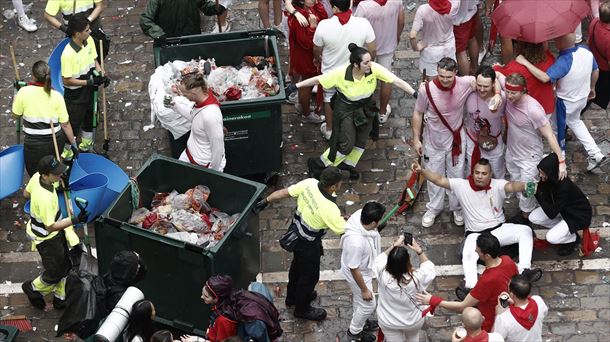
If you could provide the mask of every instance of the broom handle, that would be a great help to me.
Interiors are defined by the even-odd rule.
[[[9,46],[15,77],[16,81],[20,81],[20,76],[18,67],[15,56],[13,44],[10,44]],[[16,122],[16,136],[17,144],[20,144],[21,138],[21,131],[22,117],[21,115],[17,117]],[[14,89],[14,95],[17,93],[16,89]]]
[[[56,160],[61,161],[58,146],[54,130],[55,125],[51,120],[50,124],[52,132],[51,133]],[[72,207],[67,194],[67,191],[64,191],[63,193],[66,206],[68,213],[69,216],[73,215],[73,212]],[[62,186],[62,187],[66,188],[65,183],[64,185],[63,179],[60,178],[60,182]]]
[[[19,81],[20,79],[19,69],[18,68],[15,55],[14,50],[13,44],[10,44],[9,47],[11,55],[13,67],[14,69],[16,80]]]
[[[104,140],[108,140],[107,125],[106,103],[105,87],[102,87],[102,104],[103,124],[104,136]],[[104,62],[104,58],[103,43],[101,39],[99,42],[100,58],[101,76],[105,76]]]
[[[217,22],[219,30],[218,32],[221,33],[222,31],[222,29],[220,20],[220,16],[221,15],[217,14]],[[218,13],[219,7],[219,0],[217,0],[215,1],[216,5],[216,10]]]

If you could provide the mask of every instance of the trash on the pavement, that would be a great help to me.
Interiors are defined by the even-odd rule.
[[[217,244],[224,236],[228,230],[239,218],[239,214],[230,215],[210,206],[207,201],[211,190],[205,185],[199,185],[188,190],[183,195],[174,190],[169,193],[156,193],[150,204],[150,210],[144,207],[134,210],[129,220],[130,224],[176,239],[209,248]]]

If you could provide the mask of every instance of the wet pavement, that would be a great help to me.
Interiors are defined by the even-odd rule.
[[[534,252],[533,264],[545,271],[543,278],[535,285],[534,292],[541,295],[551,310],[544,324],[543,341],[602,341],[610,338],[610,246],[608,242],[610,215],[610,166],[606,165],[592,173],[586,172],[586,153],[578,142],[570,141],[567,152],[569,174],[587,195],[594,209],[592,228],[601,233],[600,251],[585,259],[576,254],[559,258],[553,249]],[[154,153],[170,154],[165,131],[157,127],[145,132],[142,127],[151,123],[147,81],[154,69],[152,41],[141,33],[137,20],[145,5],[145,1],[113,0],[103,14],[103,27],[112,38],[112,50],[106,62],[106,70],[113,81],[108,90],[108,124],[111,141],[109,157],[131,175]],[[284,233],[296,205],[294,201],[286,200],[271,206],[260,215],[262,250],[261,257],[262,279],[277,297],[276,303],[281,312],[284,341],[334,341],[337,336],[343,341],[351,316],[351,292],[338,271],[340,267],[340,250],[338,237],[329,233],[324,242],[321,280],[317,287],[318,297],[315,304],[327,309],[329,318],[319,323],[295,319],[284,304],[288,269],[292,256],[282,250],[276,240]],[[411,135],[409,121],[415,101],[394,88],[392,99],[393,115],[381,128],[379,141],[370,143],[357,169],[363,174],[358,182],[345,182],[337,201],[345,216],[351,214],[368,201],[376,200],[392,207],[410,174],[405,165],[415,154],[405,142]],[[24,231],[25,217],[22,211],[24,200],[19,193],[0,201],[0,315],[26,315],[37,330],[21,334],[17,341],[56,341],[54,327],[61,312],[54,310],[44,312],[31,308],[20,289],[20,283],[33,277],[41,270],[37,252],[32,252]],[[14,77],[7,44],[14,43],[22,77],[29,78],[29,68],[37,60],[46,59],[62,35],[45,23],[42,14],[45,1],[34,1],[33,14],[39,25],[39,31],[29,34],[17,27],[14,20],[3,20],[0,36],[0,150],[15,142],[14,123],[10,116],[13,91],[11,85]],[[382,242],[386,247],[403,228],[409,230],[425,244],[430,259],[438,266],[436,279],[429,290],[446,298],[455,299],[453,290],[462,278],[461,261],[457,254],[464,230],[450,222],[450,213],[445,211],[431,228],[422,229],[420,224],[427,197],[424,189],[414,208],[405,215],[393,218],[382,234]],[[321,153],[327,147],[316,125],[301,123],[293,105],[285,104],[283,108],[283,165],[278,186],[288,186],[306,177],[306,159]],[[407,24],[397,51],[393,71],[401,78],[414,85],[420,77],[417,67],[417,53],[409,50],[408,35],[415,12],[407,12]],[[459,324],[459,316],[444,310],[438,310],[436,316],[427,320],[421,335],[421,341],[446,341],[452,329]],[[256,1],[236,0],[229,15],[233,30],[251,30],[259,27]],[[601,142],[610,136],[610,118],[606,112],[594,106],[584,114],[583,119],[606,154],[610,151],[610,141]],[[517,212],[516,199],[510,199],[504,207],[508,218]],[[281,40],[282,67],[287,67],[285,42]],[[546,231],[536,229],[537,237],[543,237]],[[10,6],[10,2],[2,2],[2,11]],[[101,132],[96,146],[101,149]],[[209,19],[205,24],[207,29],[213,25]]]

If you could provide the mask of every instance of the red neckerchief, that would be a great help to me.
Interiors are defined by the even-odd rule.
[[[451,8],[451,3],[447,0],[429,0],[428,2],[431,8],[441,15],[447,14],[450,12]]]
[[[220,104],[218,100],[216,98],[211,91],[208,91],[208,97],[203,102],[195,104],[195,108],[201,108],[205,106],[215,104],[219,106],[220,106]]]
[[[334,14],[338,19],[341,24],[341,25],[345,25],[350,19],[352,14],[352,10],[350,8],[349,10],[341,13],[336,13]]]
[[[373,0],[376,2],[381,6],[384,6],[387,2],[387,0]]]
[[[444,87],[436,77],[433,81],[433,82],[440,90],[445,91],[449,91],[452,93],[453,90],[457,82],[457,81],[454,77],[454,80],[451,86],[447,87]]]
[[[486,191],[491,189],[490,185],[491,183],[491,182],[485,186],[481,187],[480,187],[476,185],[472,176],[473,175],[469,175],[467,178],[471,187],[473,191],[481,191],[485,190]]]
[[[41,82],[28,82],[27,85],[31,85],[35,86],[44,87],[45,84]]]
[[[523,310],[519,307],[512,305],[509,308],[511,313],[517,322],[526,329],[529,330],[533,327],[538,315],[538,307],[536,301],[529,297],[527,306]]]
[[[480,330],[482,331],[477,335],[473,337],[472,337],[469,335],[468,335],[464,338],[463,342],[488,342],[489,340],[488,332],[484,330]]]

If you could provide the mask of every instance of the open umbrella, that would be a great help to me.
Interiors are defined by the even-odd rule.
[[[592,12],[588,1],[584,0],[505,0],[496,9],[493,14],[492,20],[501,36],[531,43],[540,43],[573,32],[582,19]]]

